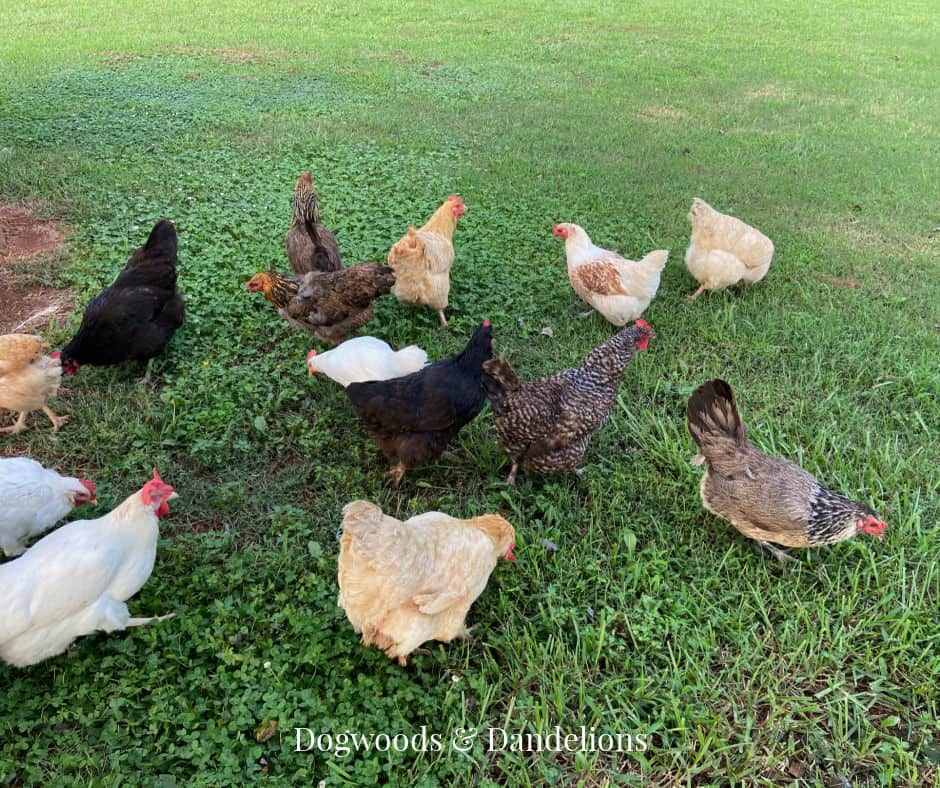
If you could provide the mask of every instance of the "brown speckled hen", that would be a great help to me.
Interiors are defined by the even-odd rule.
[[[347,336],[365,325],[373,317],[373,299],[389,292],[394,283],[394,275],[388,267],[372,264],[363,264],[346,267],[334,272],[312,271],[299,280],[271,270],[255,274],[245,285],[249,291],[263,293],[266,298],[288,322],[330,345],[337,345]]]
[[[286,236],[286,253],[295,276],[300,277],[311,271],[337,271],[343,268],[343,264],[335,237],[331,231],[322,223],[318,198],[310,172],[303,172],[297,182],[292,203],[292,224]]]
[[[864,532],[882,538],[886,526],[871,508],[825,488],[810,474],[794,463],[765,453],[751,443],[736,407],[731,387],[725,381],[716,379],[703,384],[690,397],[687,409],[688,428],[708,466],[699,487],[703,504],[708,511],[728,521],[744,535],[782,561],[794,559],[769,543],[792,547],[812,547],[835,543]]]
[[[483,382],[493,410],[499,444],[513,459],[507,484],[514,484],[518,470],[544,474],[561,471],[576,471],[592,435],[606,423],[612,411],[623,372],[637,350],[645,350],[653,331],[646,321],[638,320],[589,353],[580,367],[564,370],[544,379],[520,384],[510,365],[500,358],[485,362]]]

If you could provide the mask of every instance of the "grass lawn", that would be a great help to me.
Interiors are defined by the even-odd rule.
[[[121,268],[160,216],[176,222],[188,320],[154,368],[155,387],[138,386],[142,368],[86,368],[62,384],[58,405],[72,420],[56,437],[39,413],[23,436],[0,436],[0,454],[25,454],[99,483],[97,517],[141,486],[154,464],[182,496],[164,522],[154,574],[130,606],[133,616],[177,613],[175,621],[79,641],[64,655],[23,671],[0,666],[0,783],[80,782],[233,785],[249,779],[277,784],[588,785],[937,785],[938,778],[940,402],[940,179],[940,20],[932,3],[867,0],[748,5],[727,0],[438,4],[411,1],[290,4],[265,0],[163,4],[60,1],[13,4],[0,18],[0,200],[63,219],[72,228],[67,251],[27,271],[24,280],[72,290],[80,307],[47,337],[60,346],[77,327],[83,306]],[[438,332],[436,315],[382,298],[368,331],[396,345],[418,343],[435,359],[455,352],[483,317],[493,321],[497,347],[526,379],[572,365],[612,333],[600,316],[578,321],[553,221],[577,221],[599,243],[636,259],[654,247],[672,250],[658,296],[645,314],[657,336],[625,373],[618,408],[588,450],[585,476],[526,477],[511,491],[488,409],[462,433],[455,455],[409,474],[398,491],[382,487],[385,460],[361,430],[339,386],[305,375],[304,354],[313,345],[243,285],[256,270],[288,267],[282,250],[294,182],[302,169],[311,169],[346,261],[380,261],[410,223],[421,224],[449,193],[460,193],[469,208],[455,235],[449,332]],[[499,565],[468,619],[480,625],[471,643],[432,644],[405,669],[360,643],[336,603],[336,535],[342,504],[363,496],[402,518],[436,508],[461,517],[502,510],[517,528],[517,563]],[[797,460],[835,489],[873,505],[890,525],[884,542],[862,539],[800,554],[801,563],[785,566],[756,556],[736,531],[702,510],[683,407],[694,386],[715,375],[730,380],[757,445]],[[761,228],[778,249],[768,278],[754,287],[683,300],[696,286],[682,263],[694,195]],[[487,728],[547,734],[556,727],[647,736],[645,753],[488,751]],[[415,735],[423,727],[445,739],[442,752],[295,753],[295,730]],[[482,732],[465,754],[448,746],[460,727]]]

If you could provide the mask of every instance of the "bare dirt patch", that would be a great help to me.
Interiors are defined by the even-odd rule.
[[[56,315],[66,310],[71,304],[71,295],[68,290],[52,288],[41,285],[28,285],[21,280],[29,278],[21,274],[32,265],[38,265],[47,257],[61,250],[65,246],[66,232],[56,221],[36,219],[28,209],[19,206],[0,205],[0,333],[8,333],[17,330],[39,331]]]
[[[843,278],[834,276],[820,272],[815,272],[811,274],[811,278],[820,283],[843,289],[857,289],[861,287],[861,282],[853,278]]]
[[[684,121],[688,119],[688,114],[682,110],[666,106],[650,106],[642,109],[636,114],[639,119],[661,123],[676,122]]]

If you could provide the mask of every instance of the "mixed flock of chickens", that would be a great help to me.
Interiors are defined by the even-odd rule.
[[[569,279],[579,296],[621,331],[586,355],[581,365],[536,381],[521,382],[508,362],[492,355],[493,326],[484,320],[458,355],[428,365],[426,352],[414,346],[396,351],[370,335],[345,339],[372,319],[374,299],[391,292],[399,301],[435,310],[444,329],[454,251],[452,236],[465,207],[460,197],[449,196],[421,229],[412,228],[391,248],[386,264],[343,265],[335,237],[323,223],[311,173],[303,173],[296,185],[286,250],[294,275],[264,270],[247,281],[247,290],[261,293],[283,318],[334,349],[308,353],[307,368],[341,383],[365,430],[390,462],[386,477],[398,485],[406,471],[438,459],[458,433],[490,402],[500,447],[511,457],[510,486],[520,470],[529,475],[578,470],[592,435],[606,423],[615,404],[619,383],[635,352],[646,349],[653,329],[640,317],[656,294],[668,253],[658,249],[636,263],[595,245],[578,224],[556,224],[554,234],[565,241]],[[159,521],[177,494],[157,474],[104,518],[71,521],[26,548],[27,541],[48,531],[77,505],[96,502],[94,482],[58,475],[26,457],[0,459],[0,549],[11,559],[1,564],[0,659],[24,667],[61,653],[78,637],[99,630],[109,632],[169,617],[131,618],[125,602],[147,581],[155,562]],[[405,665],[409,654],[426,641],[466,637],[466,613],[486,585],[499,557],[514,560],[515,529],[502,517],[493,513],[463,520],[433,511],[401,521],[360,499],[344,506],[338,572],[339,602],[362,639]],[[697,388],[688,401],[687,426],[701,453],[692,462],[708,464],[699,489],[704,506],[781,560],[793,560],[780,547],[808,547],[833,543],[864,532],[881,538],[886,525],[869,507],[828,490],[795,463],[766,454],[750,442],[728,383],[714,379]],[[110,365],[132,360],[152,362],[185,320],[184,303],[177,289],[177,234],[172,222],[162,219],[112,283],[89,302],[77,333],[61,351],[45,356],[49,346],[41,337],[22,334],[0,335],[0,408],[19,414],[3,433],[25,430],[28,412],[42,409],[58,431],[66,420],[48,408],[63,375],[74,375],[82,365]],[[692,236],[684,261],[700,286],[694,295],[764,278],[775,248],[763,233],[697,199],[691,209]]]

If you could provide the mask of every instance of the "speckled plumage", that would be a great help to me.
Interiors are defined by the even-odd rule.
[[[508,483],[513,483],[517,466],[529,473],[546,473],[575,470],[582,459],[592,435],[606,423],[612,411],[623,372],[638,348],[643,349],[652,333],[647,323],[638,321],[592,351],[579,367],[564,370],[544,379],[520,384],[509,364],[500,358],[484,362],[484,384],[493,409],[498,439],[501,447],[514,460]]]
[[[331,231],[322,223],[317,193],[310,172],[303,172],[298,180],[292,203],[292,223],[285,240],[286,253],[295,276],[300,277],[312,271],[328,272],[340,270],[344,267],[335,237]]]

